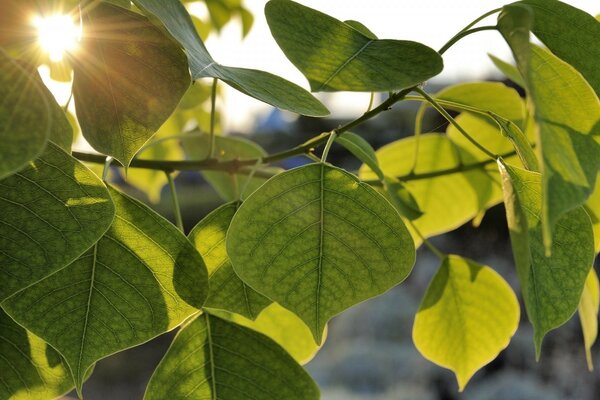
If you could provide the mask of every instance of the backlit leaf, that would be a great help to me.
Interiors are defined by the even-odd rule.
[[[189,234],[189,239],[201,254],[206,264],[208,270],[210,287],[208,297],[205,303],[205,307],[220,309],[240,314],[254,320],[264,308],[269,305],[272,301],[257,292],[243,282],[235,273],[227,254],[225,241],[228,228],[233,217],[239,206],[238,202],[233,202],[221,206],[212,212],[196,225]]]
[[[177,326],[201,307],[207,294],[207,274],[201,256],[177,228],[142,204],[110,187],[110,192],[117,210],[114,223],[96,245],[69,266],[19,292],[4,302],[2,306],[8,314],[29,330],[38,335],[60,352],[68,363],[79,393],[87,370],[97,361],[111,354],[145,342]]]
[[[491,60],[494,64],[504,75],[515,83],[522,87],[526,86],[525,85],[522,76],[518,70],[515,66],[504,61],[491,54],[488,54]]]
[[[233,219],[227,237],[227,250],[237,275],[255,289],[298,315],[310,328],[317,343],[321,343],[323,329],[330,318],[358,302],[379,295],[404,280],[413,266],[415,254],[413,241],[396,211],[379,193],[350,174],[338,168],[320,163],[289,170],[272,178],[249,197],[240,207]]]
[[[1,373],[0,398],[15,400],[44,400],[58,397],[70,390],[73,386],[69,370],[59,354],[42,340],[18,325],[0,309],[0,369]]]
[[[52,143],[49,143],[41,157],[30,163],[28,167],[13,175],[0,181],[0,255],[0,274],[2,281],[0,288],[0,301],[69,264],[87,250],[101,237],[111,224],[114,216],[114,208],[107,189],[97,176],[76,160]]]
[[[554,0],[525,0],[520,3],[526,4],[532,10],[533,16],[532,32],[556,55],[576,68],[584,77],[594,89],[597,95],[600,96],[600,71],[597,66],[597,61],[600,57],[600,44],[598,40],[600,36],[600,22],[591,15],[566,3]]]
[[[249,329],[207,314],[202,314],[182,328],[151,378],[144,400],[160,400],[167,399],[180,400],[192,398],[198,399],[243,400],[316,400],[320,397],[318,388],[308,374],[278,345],[266,336]]]
[[[595,252],[597,255],[600,251],[600,174],[596,179],[595,189],[586,202],[584,207],[590,218],[592,223],[594,233],[595,245]]]
[[[142,15],[105,3],[99,3],[83,15],[83,30],[82,48],[74,63],[74,77],[73,88],[77,115],[84,137],[98,151],[113,157],[127,166],[135,154],[161,126],[173,111],[190,84],[190,78],[185,55],[175,43]]]
[[[19,64],[0,49],[0,113],[0,165],[0,179],[5,177],[25,167],[27,162],[38,156],[44,149],[49,136],[52,123],[49,105],[39,86]]]
[[[509,343],[519,324],[520,309],[516,296],[506,281],[491,268],[457,256],[451,255],[444,259],[442,264],[430,283],[416,315],[413,330],[413,342],[423,356],[435,363],[450,369],[455,373],[461,392],[469,380],[479,369],[493,360]]]
[[[484,171],[486,164],[472,163],[465,162],[461,167],[460,148],[444,135],[432,133],[421,135],[419,144],[416,165],[414,162],[416,141],[414,137],[398,140],[380,148],[376,153],[381,168],[386,176],[398,177],[416,201],[423,215],[412,221],[422,234],[427,237],[453,230],[476,216],[479,211],[498,203],[503,199],[499,180],[496,173]],[[364,164],[360,169],[359,177],[364,180],[376,179],[378,177]],[[414,164],[414,175],[410,176]]]
[[[384,180],[385,178],[383,173],[379,167],[375,151],[367,141],[361,137],[351,132],[345,132],[335,138],[335,141],[340,144],[349,151],[362,162],[369,166],[370,169],[376,173],[380,180]]]
[[[245,326],[265,335],[272,339],[281,346],[299,363],[303,365],[309,362],[316,354],[321,347],[315,343],[311,331],[306,325],[297,315],[274,302],[264,308],[254,321],[248,319],[240,315],[222,312],[215,314],[224,319],[230,320],[240,325]],[[327,327],[323,334],[323,340],[325,340],[327,333]],[[215,313],[213,309],[210,313]]]
[[[264,71],[224,66],[216,62],[209,53],[195,29],[190,16],[183,5],[177,0],[135,0],[134,3],[144,10],[160,20],[175,39],[184,47],[187,54],[193,79],[208,77],[221,79],[234,88],[250,96],[279,108],[305,115],[314,116],[323,116],[330,113],[316,98],[299,86],[277,76]]]
[[[598,329],[598,314],[600,303],[600,288],[597,275],[594,269],[592,268],[586,280],[578,308],[578,311],[582,328],[588,368],[591,372],[593,369],[593,363],[591,349],[597,337]]]
[[[289,0],[271,0],[266,5],[265,12],[272,35],[289,60],[306,76],[313,91],[364,91],[369,92],[398,90],[418,84],[438,74],[444,68],[441,56],[431,48],[417,42],[396,40],[374,40],[371,35],[366,36],[359,30],[341,21],[315,10]]]
[[[556,223],[550,257],[546,256],[542,235],[541,219],[542,215],[542,179],[540,174],[504,164],[500,161],[499,166],[502,177],[507,218],[515,261],[528,316],[534,327],[534,340],[538,359],[543,338],[546,333],[564,324],[577,310],[583,288],[594,258],[593,234],[590,220],[581,206],[564,214]]]

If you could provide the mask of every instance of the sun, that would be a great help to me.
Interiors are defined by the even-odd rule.
[[[39,45],[43,51],[47,53],[51,61],[56,62],[61,61],[66,53],[75,51],[78,48],[81,37],[81,31],[69,15],[56,14],[42,17],[38,16],[33,19],[33,23],[37,30],[37,38]]]

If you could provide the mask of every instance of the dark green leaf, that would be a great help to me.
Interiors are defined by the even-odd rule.
[[[533,12],[533,22],[532,31],[554,54],[570,64],[580,72],[593,88],[598,96],[600,96],[600,70],[597,63],[600,58],[600,22],[590,14],[565,3],[554,0],[525,0],[520,3],[526,4]]]
[[[378,39],[378,37],[368,28],[365,25],[358,21],[352,20],[347,20],[343,22],[345,23],[353,28],[368,38],[374,40]]]
[[[1,304],[5,311],[22,325],[42,338],[60,352],[68,363],[79,393],[87,370],[97,361],[111,354],[145,342],[177,326],[201,307],[207,295],[207,272],[201,257],[185,237],[174,226],[142,204],[112,188],[110,192],[117,210],[114,223],[96,245],[69,266],[17,293]]]
[[[5,177],[25,167],[27,162],[35,158],[43,151],[50,134],[52,123],[51,109],[46,98],[37,83],[19,64],[0,49],[0,98],[2,102],[0,108],[0,179]]]
[[[82,49],[74,64],[74,78],[73,87],[77,116],[84,136],[95,149],[116,159],[127,166],[137,152],[160,127],[173,111],[190,84],[190,78],[185,55],[175,43],[143,16],[116,6],[100,3],[83,15],[84,34],[81,45]]]
[[[340,144],[349,151],[361,161],[367,165],[375,172],[380,180],[383,181],[385,177],[378,164],[377,158],[374,150],[366,140],[356,134],[349,132],[345,132],[335,138],[335,141]]]
[[[98,177],[84,166],[55,145],[50,142],[41,157],[34,161],[22,171],[0,181],[0,255],[0,274],[2,281],[0,288],[0,301],[29,285],[68,265],[93,245],[109,227],[114,217],[114,208],[107,189]]]
[[[290,60],[307,78],[313,91],[390,91],[406,88],[422,82],[438,74],[443,69],[443,61],[438,53],[426,46],[416,42],[395,40],[375,40],[349,25],[327,15],[289,0],[271,0],[266,5],[265,12],[272,34],[280,47]]]
[[[186,49],[193,78],[211,77],[221,79],[236,89],[259,100],[280,108],[301,114],[312,116],[324,116],[330,112],[315,98],[302,88],[284,79],[264,71],[223,66],[217,63],[208,52],[204,44],[196,32],[189,14],[178,0],[134,0],[136,4],[160,20],[171,34]]]
[[[233,312],[254,320],[264,308],[270,304],[271,300],[258,293],[243,282],[235,273],[226,251],[225,237],[231,221],[239,205],[236,201],[221,206],[212,212],[196,225],[189,234],[189,239],[202,256],[208,269],[210,290],[204,307],[208,307]]]
[[[44,400],[58,397],[70,390],[73,386],[68,368],[59,354],[41,339],[18,325],[0,308],[0,369],[1,373],[0,398],[15,400]]]
[[[583,289],[594,258],[594,242],[591,221],[581,206],[564,214],[556,223],[550,256],[546,257],[543,239],[541,218],[542,212],[542,178],[540,174],[504,164],[500,160],[499,167],[502,177],[507,218],[515,261],[528,316],[534,327],[534,340],[538,359],[542,342],[546,333],[564,324],[577,310]]]
[[[409,220],[413,220],[417,219],[423,215],[423,213],[414,197],[402,182],[392,177],[386,177],[384,180],[384,187],[387,195],[391,202],[396,208],[401,215]]]
[[[319,400],[319,389],[307,373],[278,345],[267,337],[252,330],[221,319],[211,315],[205,314],[199,316],[188,324],[180,331],[150,380],[144,399],[151,400],[217,399],[222,400]]]
[[[241,279],[258,291],[294,312],[309,326],[317,343],[321,343],[323,329],[330,318],[358,302],[379,295],[404,280],[413,266],[415,254],[413,241],[395,209],[379,193],[350,174],[338,168],[320,163],[289,170],[271,179],[250,196],[240,207],[233,219],[227,237],[227,250],[235,271]]]

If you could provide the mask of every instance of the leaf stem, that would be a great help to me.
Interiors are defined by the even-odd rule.
[[[456,121],[439,103],[420,88],[416,88],[415,91],[419,93],[425,99],[445,118],[453,125],[456,127],[459,132],[475,146],[480,150],[490,157],[491,159],[495,160],[499,157],[494,154],[480,144],[461,127]]]
[[[406,220],[411,227],[417,235],[422,241],[429,250],[437,257],[441,260],[444,260],[448,255],[440,250],[427,239],[420,231],[411,220]]]
[[[336,138],[337,134],[335,130],[333,130],[330,134],[324,148],[321,158],[321,162],[325,162],[326,160],[331,147]]]
[[[172,204],[177,228],[182,232],[184,232],[183,220],[177,194],[174,180],[171,172],[164,171],[168,180],[168,183],[171,195]]]
[[[216,109],[216,95],[218,79],[217,78],[213,78],[212,88],[211,93],[211,99],[210,122],[210,128],[209,132],[210,138],[208,155],[207,158],[211,159],[214,155],[215,145],[215,131]]]
[[[495,30],[498,28],[495,26],[484,26],[461,31],[457,34],[450,40],[439,50],[439,54],[443,54],[458,41],[467,36],[481,31],[491,30]]]

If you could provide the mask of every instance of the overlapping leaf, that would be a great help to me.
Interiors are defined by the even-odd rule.
[[[442,58],[437,52],[426,46],[417,42],[396,40],[378,40],[343,22],[327,15],[289,0],[271,0],[266,5],[265,12],[272,35],[289,60],[304,74],[309,81],[312,91],[364,91],[369,92],[398,90],[418,84],[438,74],[443,68]]]
[[[269,337],[282,347],[299,363],[303,365],[307,363],[314,357],[321,347],[315,343],[313,336],[310,330],[302,320],[297,315],[274,302],[264,308],[254,321],[248,319],[240,315],[222,312],[216,312],[213,310],[209,311],[224,319],[233,321],[237,324],[250,328]],[[324,341],[327,335],[327,327],[323,333]]]
[[[227,237],[227,250],[237,275],[256,290],[297,314],[310,328],[317,342],[321,343],[323,329],[330,318],[362,300],[378,295],[399,283],[408,275],[414,262],[414,244],[397,212],[379,193],[350,174],[338,168],[319,163],[287,171],[271,179],[250,196],[241,206],[233,218]]]
[[[586,279],[594,259],[594,249],[593,234],[590,220],[581,206],[564,214],[556,223],[550,256],[546,256],[542,230],[542,179],[539,173],[531,172],[499,162],[499,166],[502,177],[507,217],[514,257],[528,315],[534,327],[534,341],[538,358],[545,333],[560,326],[568,320],[577,310]]]
[[[169,350],[152,376],[144,398],[148,400],[161,400],[166,398],[175,400],[192,398],[199,399],[244,400],[277,400],[281,399],[298,400],[316,400],[320,397],[318,388],[308,374],[278,345],[266,336],[249,329],[204,313],[189,323],[179,332]]]
[[[18,325],[0,309],[0,369],[1,373],[0,378],[0,398],[15,400],[44,400],[57,397],[69,391],[73,386],[69,370],[59,354],[41,339]]]
[[[188,65],[184,54],[176,43],[144,17],[134,12],[105,3],[99,3],[83,15],[84,34],[81,44],[82,48],[75,59],[73,88],[78,119],[84,136],[95,149],[118,160],[127,166],[135,154],[159,128],[174,110],[190,83]]]
[[[142,204],[111,188],[110,193],[116,206],[117,212],[113,225],[95,246],[67,267],[19,292],[3,302],[2,306],[8,314],[29,330],[38,335],[61,353],[67,361],[79,393],[87,370],[98,360],[111,354],[144,342],[175,327],[201,307],[207,294],[207,272],[201,257],[185,237],[171,224]]]
[[[44,149],[49,136],[52,123],[49,104],[35,80],[19,64],[0,49],[0,118],[0,174],[1,179],[23,168],[31,160],[38,156]]]
[[[209,53],[195,29],[189,14],[179,0],[135,0],[134,3],[151,15],[159,19],[170,33],[186,50],[193,78],[198,79],[205,77],[211,77],[220,79],[236,89],[261,101],[283,109],[310,116],[323,116],[328,114],[328,110],[315,98],[299,86],[277,76],[263,71],[243,68],[228,67],[217,63]]]
[[[189,234],[189,238],[201,254],[206,264],[208,271],[210,288],[208,297],[205,303],[205,307],[219,309],[239,314],[254,320],[266,306],[270,304],[271,300],[258,293],[242,281],[235,273],[227,254],[225,241],[228,228],[233,217],[239,206],[238,202],[232,202],[221,206],[212,212],[196,225]]]
[[[539,131],[537,144],[541,155],[542,189],[543,194],[542,221],[546,252],[550,249],[553,230],[557,220],[567,211],[583,204],[593,189],[600,161],[600,146],[593,137],[600,133],[600,102],[595,92],[578,71],[546,50],[529,44],[529,31],[534,24],[535,14],[527,3],[517,3],[505,7],[499,18],[498,26],[513,51],[520,71],[524,78],[533,107],[533,114]],[[534,0],[532,4],[542,4]]]
[[[66,266],[87,250],[101,237],[111,224],[114,216],[114,208],[107,189],[96,175],[52,143],[48,143],[45,152],[27,167],[19,172],[0,181],[0,274],[2,283],[0,287],[0,301],[27,286]]]
[[[399,177],[416,201],[423,215],[412,221],[421,233],[427,237],[442,233],[456,228],[476,216],[479,211],[498,203],[503,199],[499,180],[492,172],[485,171],[487,161],[481,162],[465,162],[461,164],[460,148],[445,136],[438,134],[425,134],[420,136],[417,155],[415,153],[416,139],[412,137],[393,142],[379,149],[376,154],[379,164],[385,175],[393,177]],[[360,169],[359,177],[364,180],[374,179],[378,177],[364,164]],[[414,161],[415,155],[417,159],[416,165]]]
[[[525,0],[519,3],[527,5],[532,10],[533,18],[532,32],[556,55],[570,64],[578,70],[595,90],[596,94],[600,97],[600,71],[597,66],[597,61],[600,57],[600,44],[597,39],[600,35],[600,22],[590,14],[565,3],[555,0]]]
[[[452,370],[455,374],[461,392],[475,372],[494,359],[508,344],[519,325],[520,308],[516,296],[506,281],[491,268],[457,256],[449,256],[443,260],[442,264],[430,283],[416,315],[413,330],[413,342],[423,356],[435,363]]]

